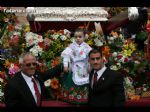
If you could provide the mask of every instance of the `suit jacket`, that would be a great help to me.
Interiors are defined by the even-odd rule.
[[[36,106],[36,103],[32,94],[29,87],[28,86],[25,80],[21,74],[21,72],[18,72],[13,78],[9,80],[6,86],[4,92],[5,90],[4,98],[5,96],[5,102],[6,106]],[[44,85],[44,81],[46,81],[46,80],[55,76],[58,76],[61,72],[63,70],[61,65],[59,65],[54,68],[49,70],[45,73],[36,72],[34,76],[39,82],[41,87],[41,102],[43,99],[47,99],[51,97],[50,96],[47,90]]]
[[[125,101],[125,96],[123,82],[123,77],[122,75],[117,73],[118,72],[113,71],[108,68],[107,68],[102,75],[99,80],[95,83],[93,88],[91,87],[91,83],[94,70],[91,71],[89,78],[90,82],[89,87],[89,106],[100,107],[100,106],[103,107],[120,106],[123,106]]]

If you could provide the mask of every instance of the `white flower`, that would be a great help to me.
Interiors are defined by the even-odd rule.
[[[37,45],[33,47],[28,51],[32,52],[35,56],[38,56],[38,54],[41,55],[43,51],[43,49],[39,46]]]
[[[116,65],[112,65],[111,64],[110,69],[114,70],[118,70],[117,66]]]
[[[98,46],[103,46],[103,43],[101,41],[101,39],[100,41],[97,37],[95,40],[94,38],[95,45]]]
[[[37,45],[39,42],[43,42],[43,37],[40,35],[30,32],[26,33],[25,37],[27,46],[29,47],[33,45]]]
[[[88,39],[89,37],[89,35],[87,34],[85,34],[85,39]]]
[[[115,57],[117,56],[117,52],[113,52],[112,56]]]
[[[126,77],[125,79],[124,77],[126,85],[128,86],[132,86],[132,83],[128,77]]]
[[[143,91],[147,91],[147,88],[143,88]]]
[[[16,24],[18,25],[15,25],[15,29],[18,30],[22,30],[22,26],[20,24]]]
[[[75,40],[74,38],[71,38],[71,41],[72,43],[76,41]]]
[[[11,62],[10,68],[14,68],[14,64],[12,63]]]
[[[52,37],[52,38],[56,40],[57,39],[59,39],[57,38],[61,35],[57,34],[53,34]]]
[[[64,35],[62,35],[60,36],[61,40],[66,40],[68,38]]]
[[[136,60],[137,61],[133,61],[135,62],[133,63],[140,64],[140,62]]]
[[[125,57],[126,56],[122,56],[122,58],[118,61],[124,63]]]
[[[51,79],[50,79],[46,81],[45,80],[44,84],[46,87],[50,87]]]
[[[112,42],[108,40],[108,43],[111,44]]]
[[[70,37],[71,32],[69,30],[65,29],[64,30],[64,35],[67,35],[65,36]]]
[[[4,96],[4,94],[1,90],[0,93],[0,97]]]
[[[4,80],[1,78],[0,77],[0,81],[2,84]]]
[[[38,56],[38,51],[33,48],[31,48],[30,51],[31,52],[36,56]]]
[[[110,38],[109,36],[109,40],[113,41],[115,39],[112,35]]]
[[[20,37],[21,33],[19,32],[15,32],[14,30],[13,35],[19,35]]]
[[[118,36],[122,39],[123,39],[123,35],[121,34]]]
[[[81,95],[77,95],[77,99],[81,99]]]
[[[119,69],[121,66],[121,64],[120,63],[116,63],[116,64],[118,67]]]

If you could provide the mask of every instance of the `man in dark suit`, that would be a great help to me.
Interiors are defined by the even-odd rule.
[[[5,102],[6,106],[41,106],[41,104],[42,100],[50,98],[50,96],[44,85],[44,81],[49,80],[47,79],[52,78],[59,75],[63,69],[62,67],[61,69],[61,65],[59,65],[49,70],[45,73],[43,73],[37,72],[36,68],[37,64],[36,58],[33,54],[29,53],[25,53],[20,57],[19,62],[21,69],[21,71],[16,74],[15,75],[14,77],[9,80],[5,88],[5,95],[4,93],[5,98]]]
[[[123,76],[105,66],[104,61],[104,59],[101,50],[94,49],[90,51],[89,56],[89,62],[92,69],[89,78],[90,82],[89,87],[89,106],[96,107],[113,107],[124,106],[125,98],[124,88],[123,83]]]

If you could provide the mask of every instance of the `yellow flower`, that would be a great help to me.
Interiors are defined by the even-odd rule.
[[[129,47],[129,45],[127,44],[125,44],[123,45],[124,49],[128,49]]]
[[[27,27],[23,30],[26,32],[30,32],[30,27],[29,26],[25,26]]]
[[[129,46],[132,50],[133,51],[137,50],[135,49],[135,45],[132,43],[130,43]]]
[[[130,49],[128,50],[123,50],[122,53],[126,56],[131,56],[131,55],[133,51]]]
[[[9,60],[5,60],[4,66],[7,68],[10,64]]]
[[[93,41],[92,40],[88,40],[87,43],[87,44],[92,45],[93,45]]]

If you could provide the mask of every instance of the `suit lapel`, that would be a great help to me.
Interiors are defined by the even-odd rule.
[[[106,69],[101,76],[97,82],[101,82],[105,80],[107,78],[107,74],[108,68],[106,68]]]
[[[95,84],[96,88],[96,89],[105,87],[105,82],[107,81],[108,75],[107,77],[108,73],[108,68],[107,68],[102,75]]]
[[[92,78],[94,73],[94,69],[92,69],[90,74],[89,77],[89,82],[91,88],[92,86]]]
[[[21,74],[19,76],[19,82],[20,80],[19,84],[21,85],[19,85],[21,89],[22,94],[25,96],[26,96],[27,99],[31,101],[28,102],[31,102],[36,105],[36,103],[31,91],[30,90],[30,89],[27,84],[25,80]]]

